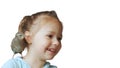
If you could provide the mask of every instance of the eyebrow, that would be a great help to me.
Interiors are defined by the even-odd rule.
[[[50,31],[48,32],[50,33],[54,33],[56,32]]]
[[[54,34],[56,32],[50,31],[49,32],[49,33],[53,33]],[[64,37],[62,36],[64,35],[60,34],[61,37]]]

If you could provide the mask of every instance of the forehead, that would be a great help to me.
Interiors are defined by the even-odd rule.
[[[34,27],[38,29],[35,29],[38,31],[42,29],[42,30],[47,31],[55,31],[59,33],[60,32],[62,32],[62,26],[61,22],[59,22],[56,18],[44,15],[39,17],[34,21],[34,25],[38,25]]]
[[[46,28],[46,30],[55,30],[53,31],[57,30],[55,31],[61,31],[62,29],[62,25],[57,19],[50,17],[52,18],[46,18],[41,21],[41,28]]]

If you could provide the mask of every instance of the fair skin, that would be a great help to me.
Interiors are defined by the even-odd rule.
[[[52,17],[48,16],[44,17],[43,18],[41,17],[37,18],[35,22],[34,20],[35,23],[41,22],[39,23],[40,25],[37,24],[36,27],[36,29],[32,29],[31,27],[31,31],[26,31],[25,34],[25,38],[28,43],[31,43],[28,48],[28,52],[27,52],[26,56],[23,57],[23,61],[24,59],[31,67],[32,68],[43,68],[44,64],[45,64],[46,60],[50,60],[50,59],[54,58],[54,56],[58,53],[61,48],[62,31],[62,26],[60,22],[56,19]]]

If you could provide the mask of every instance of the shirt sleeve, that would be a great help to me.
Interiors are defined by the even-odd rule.
[[[1,67],[4,68],[20,68],[18,67],[17,67],[17,63],[12,59],[10,60],[9,60]]]

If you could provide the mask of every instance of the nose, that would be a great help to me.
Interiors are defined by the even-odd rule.
[[[57,45],[56,46],[60,45],[60,41],[59,41],[56,39],[53,40],[53,45]]]

